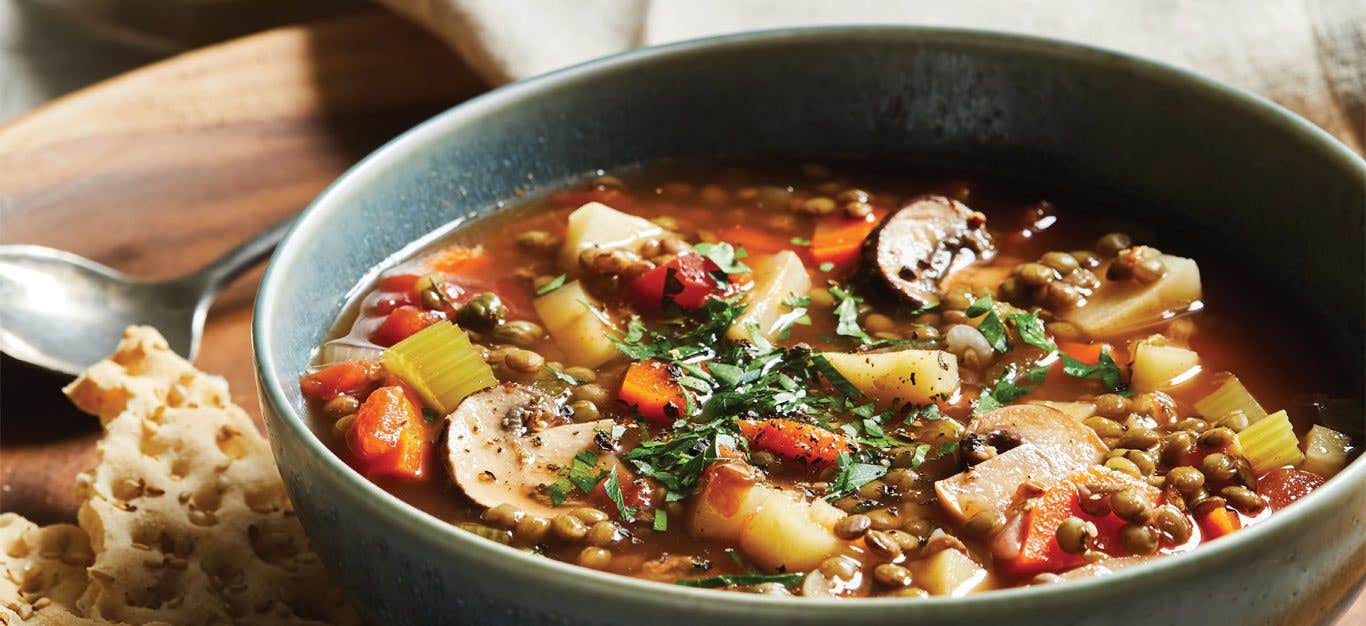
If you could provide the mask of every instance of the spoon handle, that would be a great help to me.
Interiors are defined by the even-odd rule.
[[[205,285],[209,293],[215,291],[218,287],[242,274],[262,260],[269,256],[295,221],[292,216],[273,225],[266,230],[228,252],[201,270],[195,273],[195,277]]]

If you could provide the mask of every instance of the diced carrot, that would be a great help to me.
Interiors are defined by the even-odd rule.
[[[375,390],[361,405],[348,433],[348,447],[356,456],[366,475],[413,479],[423,478],[430,453],[430,446],[417,406],[409,400],[400,386],[386,386]]]
[[[1323,484],[1326,480],[1321,476],[1309,471],[1285,468],[1270,471],[1258,480],[1257,491],[1267,502],[1272,509],[1279,510],[1302,498]]]
[[[371,361],[353,360],[330,365],[319,371],[304,375],[300,379],[301,392],[307,397],[315,400],[326,401],[344,395],[359,395],[372,386],[381,370],[378,363]]]
[[[821,218],[816,224],[811,241],[810,255],[816,263],[834,263],[837,268],[845,268],[854,264],[858,259],[863,242],[885,215],[886,211],[879,210],[863,218],[851,218],[841,215],[833,215]]]
[[[635,510],[634,520],[652,520],[655,505],[656,488],[649,479],[633,476],[624,466],[618,465],[609,470],[616,475],[620,493],[624,505]],[[606,485],[609,477],[604,477],[596,486],[590,495],[590,499],[615,519],[622,519],[621,511],[606,491]]]
[[[380,289],[387,292],[406,293],[411,292],[420,276],[416,274],[405,273],[386,276],[380,279]]]
[[[1025,526],[1021,551],[1018,558],[1002,563],[1013,574],[1023,575],[1064,569],[1081,565],[1084,561],[1081,556],[1065,552],[1057,545],[1056,530],[1068,517],[1074,516],[1094,522],[1099,533],[1095,541],[1096,548],[1107,553],[1122,554],[1123,550],[1117,536],[1123,522],[1113,514],[1100,517],[1090,515],[1080,509],[1078,491],[1083,485],[1103,489],[1138,488],[1146,494],[1155,507],[1162,502],[1161,490],[1128,475],[1097,466],[1093,466],[1074,472],[1049,488],[1033,502],[1033,506],[1025,513]]]
[[[683,391],[665,363],[655,360],[649,360],[634,363],[628,368],[623,378],[618,396],[621,402],[632,408],[645,420],[658,424],[671,424],[683,415],[686,401]]]
[[[857,449],[854,443],[843,434],[828,430],[817,425],[786,419],[773,418],[765,420],[744,420],[736,422],[740,432],[749,442],[751,448],[770,452],[780,457],[821,468],[835,466],[840,454],[851,453]]]
[[[492,257],[486,253],[482,245],[471,247],[460,245],[454,245],[441,250],[428,261],[428,266],[434,271],[449,274],[472,276],[479,276],[491,268],[493,261]]]
[[[397,308],[390,312],[372,334],[371,339],[376,344],[387,347],[405,339],[432,324],[446,319],[446,315],[442,312],[425,310],[415,306],[405,305]]]
[[[771,254],[787,249],[795,248],[790,239],[779,232],[748,226],[736,224],[720,229],[716,234],[720,240],[730,243],[737,248],[742,248],[751,254]]]
[[[1227,535],[1241,528],[1241,521],[1237,513],[1226,507],[1219,507],[1211,510],[1199,517],[1199,523],[1202,533],[1202,540],[1213,540]]]

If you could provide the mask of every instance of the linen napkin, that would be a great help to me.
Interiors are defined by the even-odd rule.
[[[420,23],[452,45],[485,79],[501,84],[636,47],[733,32],[805,25],[887,23],[963,27],[1046,36],[1132,53],[1182,67],[1265,96],[1301,114],[1361,153],[1366,144],[1366,0],[923,0],[677,0],[379,0],[384,4]]]

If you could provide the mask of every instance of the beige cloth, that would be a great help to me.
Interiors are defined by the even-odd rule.
[[[1114,49],[1164,61],[1264,95],[1314,121],[1359,151],[1366,145],[1366,0],[653,0],[379,0],[428,27],[451,44],[487,79],[500,84],[635,47],[748,30],[818,24],[890,23],[965,27],[1040,35]]]

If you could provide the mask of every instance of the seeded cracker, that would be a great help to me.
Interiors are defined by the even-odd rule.
[[[294,516],[266,442],[242,408],[232,405],[225,380],[199,372],[169,349],[163,338],[151,328],[130,326],[113,357],[89,369],[65,390],[77,406],[98,416],[105,427],[98,466],[79,478],[77,488],[84,501],[79,513],[80,526],[90,538],[88,585],[78,594],[64,582],[51,588],[50,602],[89,618],[136,624],[163,622],[175,624],[352,624],[359,620],[329,580]],[[37,529],[18,518],[19,530],[0,530],[7,542],[24,533],[71,532],[69,525]],[[11,555],[6,557],[5,567],[24,566]],[[93,623],[78,619],[40,623]]]
[[[71,615],[76,601],[86,587],[87,579],[85,569],[95,558],[86,533],[74,525],[59,524],[42,528],[16,514],[0,514],[0,622],[35,624],[91,624],[96,623]]]

